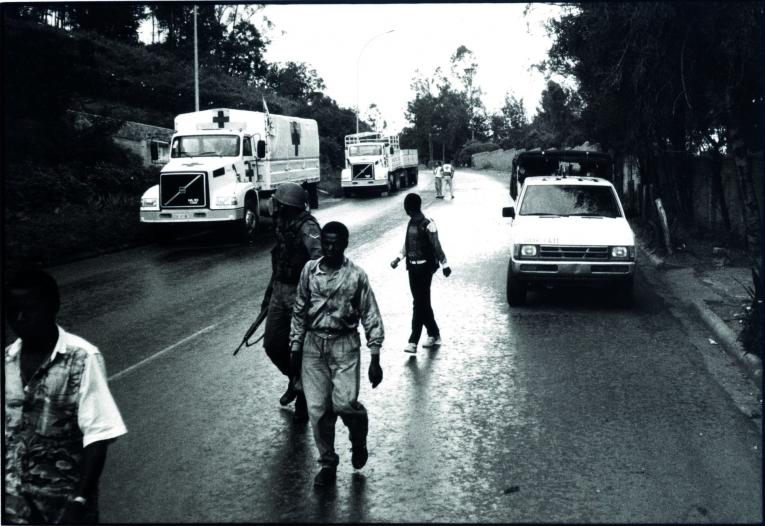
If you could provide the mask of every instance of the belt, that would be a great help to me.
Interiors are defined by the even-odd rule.
[[[427,260],[408,260],[409,264],[414,265],[419,265],[427,263]]]
[[[358,332],[357,329],[308,329],[307,333],[308,332],[312,332],[320,336],[336,337],[339,336],[352,334]]]

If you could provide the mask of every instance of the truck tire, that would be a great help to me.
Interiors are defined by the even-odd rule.
[[[517,306],[526,304],[527,294],[527,286],[525,282],[513,276],[512,271],[512,265],[511,261],[508,266],[506,289],[507,301],[510,306]]]
[[[418,167],[414,167],[416,168],[413,168],[412,181],[412,186],[417,186],[418,184]]]
[[[305,189],[308,193],[308,204],[310,209],[316,209],[319,207],[318,190],[318,183],[311,183],[303,185]]]
[[[250,244],[254,242],[260,223],[260,217],[258,213],[257,199],[251,195],[248,195],[245,199],[244,214],[243,218],[237,224],[238,236],[243,242]]]

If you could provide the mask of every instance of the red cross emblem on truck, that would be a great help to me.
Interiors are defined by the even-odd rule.
[[[295,121],[290,122],[291,130],[291,135],[292,143],[295,147],[295,156],[298,156],[298,150],[300,143],[301,135],[301,131],[300,124]]]
[[[216,117],[213,117],[212,121],[218,124],[218,128],[224,128],[224,124],[230,120],[228,116],[221,110],[219,110]]]

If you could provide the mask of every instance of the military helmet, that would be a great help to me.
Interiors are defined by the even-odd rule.
[[[307,199],[305,190],[298,184],[290,182],[286,182],[279,185],[276,190],[273,197],[276,200],[283,205],[304,209],[306,205]]]

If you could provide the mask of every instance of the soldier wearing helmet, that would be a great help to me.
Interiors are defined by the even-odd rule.
[[[292,312],[301,271],[307,261],[321,257],[320,227],[317,220],[306,210],[307,195],[304,189],[295,183],[287,182],[279,185],[273,197],[276,231],[276,244],[272,251],[272,273],[271,280],[264,296],[262,307],[268,309],[264,339],[265,352],[277,367],[289,380],[287,389],[280,399],[280,404],[285,406],[296,399],[294,419],[304,423],[308,418],[305,399],[297,378],[292,378],[289,373],[290,348],[289,337]]]

